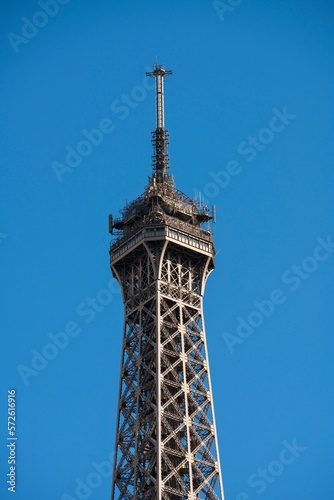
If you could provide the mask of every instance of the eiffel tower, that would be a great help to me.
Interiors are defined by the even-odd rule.
[[[113,477],[111,500],[194,500],[198,499],[223,500],[223,494],[203,314],[203,297],[206,280],[213,269],[215,252],[209,222],[215,216],[208,207],[190,198],[176,188],[173,177],[169,172],[169,158],[167,150],[169,135],[164,126],[164,78],[173,72],[155,64],[153,70],[145,75],[155,78],[156,94],[156,129],[152,133],[153,153],[153,171],[143,194],[122,209],[120,218],[109,217],[109,232],[116,237],[110,248],[110,264],[113,275],[121,286],[124,305],[124,325]]]

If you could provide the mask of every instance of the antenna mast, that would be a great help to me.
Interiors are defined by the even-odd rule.
[[[152,143],[154,148],[153,161],[153,169],[155,178],[157,183],[160,184],[164,182],[169,166],[169,158],[167,150],[167,147],[169,143],[169,133],[164,127],[164,77],[172,74],[172,70],[167,70],[161,65],[154,65],[152,72],[146,72],[146,76],[155,77],[156,81],[156,130],[152,134]]]

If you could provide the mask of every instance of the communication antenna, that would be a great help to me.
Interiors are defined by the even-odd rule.
[[[169,167],[169,157],[167,151],[167,147],[169,143],[169,133],[164,127],[164,77],[172,74],[172,70],[167,70],[161,65],[155,64],[152,72],[146,72],[146,76],[155,78],[156,96],[156,129],[152,134],[152,141],[154,149],[153,162],[153,171],[154,171],[157,183],[162,183],[165,179],[167,171]]]

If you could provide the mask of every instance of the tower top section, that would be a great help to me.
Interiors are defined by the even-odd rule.
[[[157,227],[163,228],[172,227],[182,232],[212,243],[212,236],[209,227],[205,230],[201,227],[203,223],[209,222],[213,218],[208,206],[197,200],[192,199],[176,188],[173,176],[168,173],[169,165],[169,156],[167,150],[169,136],[168,132],[164,127],[164,77],[172,74],[172,70],[167,70],[161,65],[153,65],[153,72],[146,72],[147,77],[155,77],[156,97],[156,129],[152,132],[153,154],[152,159],[153,171],[148,180],[144,193],[121,210],[121,217],[115,218],[109,216],[109,232],[117,236],[111,247],[115,249],[123,245],[124,241],[131,240],[143,230],[153,234]]]
[[[155,77],[156,81],[156,129],[164,129],[164,77],[172,74],[172,70],[167,70],[161,65],[154,65],[152,72],[146,72],[146,76],[151,77]]]
[[[153,175],[157,184],[164,184],[168,179],[167,171],[169,167],[169,158],[167,150],[167,147],[169,143],[169,133],[164,127],[164,77],[172,74],[172,70],[167,70],[161,65],[154,65],[152,72],[146,72],[146,76],[155,78],[156,84],[156,128],[154,132],[152,132],[152,142],[154,150],[152,159],[153,161]]]

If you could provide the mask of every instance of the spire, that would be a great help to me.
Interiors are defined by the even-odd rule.
[[[156,77],[156,129],[164,129],[164,76],[172,74],[172,70],[167,70],[161,65],[154,65],[152,72],[146,72],[146,76],[152,77]]]
[[[156,81],[156,130],[152,134],[152,141],[154,149],[153,160],[153,171],[157,183],[163,183],[166,177],[167,171],[169,167],[169,158],[167,150],[169,136],[168,132],[164,127],[164,77],[172,74],[172,70],[167,70],[161,65],[154,65],[152,72],[146,72],[146,76],[155,77]]]

